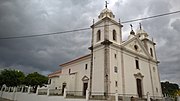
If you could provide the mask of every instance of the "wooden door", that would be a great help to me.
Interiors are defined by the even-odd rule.
[[[64,94],[64,90],[66,86],[66,84],[63,84],[62,89],[62,94]]]
[[[83,83],[83,96],[86,96],[86,91],[88,87],[88,83]]]
[[[137,92],[139,97],[142,98],[142,84],[141,79],[136,79],[137,85]]]

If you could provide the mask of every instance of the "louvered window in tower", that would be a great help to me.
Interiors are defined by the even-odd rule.
[[[150,49],[150,53],[153,58],[153,51],[151,47]]]
[[[99,29],[97,32],[97,42],[101,40],[101,31]]]
[[[116,41],[117,39],[116,31],[114,29],[113,31],[113,40]]]

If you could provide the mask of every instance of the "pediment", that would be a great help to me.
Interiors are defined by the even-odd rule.
[[[136,73],[138,74],[134,74],[135,78],[143,79],[141,78],[145,77],[140,73]]]
[[[104,18],[96,22],[94,25],[94,26],[98,27],[96,26],[102,26],[104,24],[104,20],[107,19],[111,22],[111,24],[120,26],[119,25],[119,23],[114,20],[107,17]],[[93,26],[93,25],[91,26],[92,28]]]
[[[86,76],[85,75],[82,79],[82,81],[88,81],[90,79]]]
[[[142,40],[140,40],[136,37],[134,37],[128,40],[122,44],[125,48],[126,50],[136,54],[138,54],[148,58],[150,57],[149,53],[148,53],[143,44],[141,41]]]

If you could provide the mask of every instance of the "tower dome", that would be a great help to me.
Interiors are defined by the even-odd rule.
[[[144,35],[148,36],[147,32],[146,32],[142,29],[141,29],[137,31],[137,34],[146,34]]]
[[[135,33],[137,33],[137,37],[138,35],[140,39],[143,39],[148,37],[147,31],[146,33],[142,28],[141,23],[140,24],[140,29]]]
[[[103,9],[98,17],[100,19],[102,19],[106,17],[111,18],[115,18],[115,16],[112,12],[112,11],[107,8]]]
[[[141,29],[137,31],[137,35],[138,35],[142,36],[143,34],[143,36],[148,37],[147,31],[146,33],[143,29]]]

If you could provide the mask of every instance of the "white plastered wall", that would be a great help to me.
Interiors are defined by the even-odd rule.
[[[124,62],[125,78],[125,93],[128,94],[132,94],[137,95],[137,91],[136,76],[135,78],[134,74],[141,73],[143,75],[142,82],[142,91],[143,95],[147,95],[146,94],[148,91],[151,95],[152,93],[152,89],[151,80],[149,68],[149,64],[147,60],[140,57],[138,57],[139,59],[138,58],[139,64],[139,68],[141,69],[136,69],[135,58],[136,56],[137,58],[137,56],[127,53],[129,52],[124,52],[123,57],[124,55]]]
[[[83,91],[83,83],[82,78],[85,76],[89,78],[90,78],[90,57],[87,58],[79,62],[69,65],[65,67],[63,67],[62,72],[62,74],[59,80],[60,81],[61,81],[60,85],[62,85],[64,83],[68,84],[67,85],[67,89],[70,91]],[[71,73],[69,75],[69,69],[71,69]],[[87,69],[85,69],[85,65],[87,64]],[[89,80],[88,82],[88,88],[89,86]]]
[[[103,94],[104,92],[104,48],[102,45],[101,47],[94,49],[93,58],[93,67],[92,82],[92,94],[96,92],[99,92]]]
[[[122,94],[122,73],[121,69],[122,71],[121,66],[121,52],[119,48],[111,46],[110,49],[110,93],[115,93],[117,90],[119,94]],[[114,66],[118,67],[117,68],[117,73],[114,72]],[[116,88],[115,82],[116,80],[118,84]],[[116,53],[116,57],[115,59],[115,55]]]

